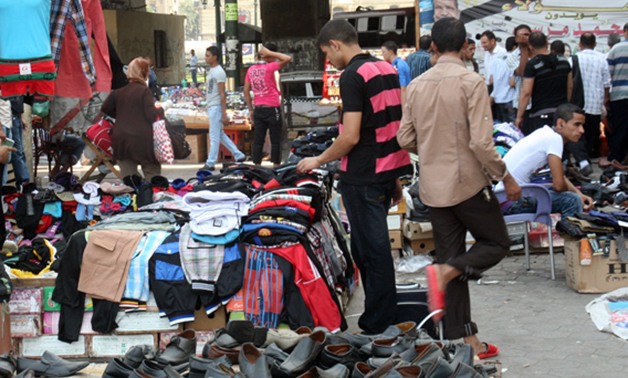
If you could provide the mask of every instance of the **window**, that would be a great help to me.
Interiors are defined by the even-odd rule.
[[[154,30],[154,43],[155,57],[154,68],[163,68],[168,67],[167,56],[167,39],[166,32],[162,30]]]

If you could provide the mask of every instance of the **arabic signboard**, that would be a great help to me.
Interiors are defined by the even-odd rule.
[[[503,41],[512,34],[514,27],[520,24],[527,24],[535,31],[540,31],[548,35],[550,40],[561,40],[575,50],[582,33],[590,32],[596,35],[598,44],[597,50],[604,51],[608,50],[607,43],[608,36],[613,33],[623,33],[623,26],[628,20],[628,0],[606,0],[602,1],[580,0],[433,0],[435,21],[441,17],[450,16],[460,18],[465,24],[468,34],[473,37],[486,30],[491,30]],[[426,0],[421,0],[422,6]]]

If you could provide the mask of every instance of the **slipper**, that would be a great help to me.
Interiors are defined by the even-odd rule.
[[[430,313],[431,313],[437,310],[444,310],[445,306],[445,292],[438,289],[438,284],[437,275],[433,265],[426,266],[426,271],[428,303],[428,308]],[[444,315],[443,312],[438,312],[440,313],[435,314],[432,319],[436,322],[440,321]]]
[[[482,344],[486,347],[486,351],[482,353],[478,353],[477,356],[480,359],[485,359],[497,356],[498,355],[500,351],[498,347],[492,344],[490,344],[483,342]]]

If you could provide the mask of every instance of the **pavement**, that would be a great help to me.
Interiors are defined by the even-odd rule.
[[[556,281],[551,280],[548,253],[532,253],[531,258],[531,271],[525,269],[525,257],[521,254],[514,254],[507,257],[495,267],[486,272],[483,279],[478,282],[469,282],[471,297],[473,319],[477,323],[481,340],[497,345],[502,353],[496,358],[502,365],[502,377],[561,377],[617,377],[626,375],[626,358],[628,354],[628,343],[613,335],[598,331],[585,310],[585,305],[602,294],[579,294],[566,286],[564,256],[561,250],[556,249]],[[359,331],[357,320],[363,309],[364,295],[360,286],[350,300],[345,314],[351,331]],[[181,177],[192,177],[202,164],[177,164],[163,167],[163,174],[170,179]],[[410,276],[404,275],[403,280],[411,279],[425,284],[423,273],[419,272]],[[96,373],[105,367],[101,364],[95,364],[92,374],[81,374],[77,377],[100,376]],[[79,174],[88,168],[77,167],[74,173]],[[112,180],[114,175],[109,175],[106,180]],[[600,177],[597,167],[595,176]]]

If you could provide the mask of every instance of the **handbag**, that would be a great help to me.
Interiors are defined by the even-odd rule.
[[[85,132],[86,137],[95,145],[106,154],[109,158],[113,158],[113,151],[111,131],[112,131],[113,124],[107,117],[103,117],[100,121],[90,126]]]
[[[584,91],[582,77],[581,72],[579,68],[579,61],[577,55],[573,55],[572,60],[573,84],[572,95],[570,101],[573,104],[583,109],[585,100],[584,97]]]
[[[189,157],[192,153],[192,149],[190,145],[186,139],[185,126],[184,121],[179,119],[171,120],[166,119],[166,128],[170,137],[173,149],[175,159],[185,159]]]
[[[153,137],[154,153],[157,160],[161,163],[173,164],[174,159],[174,154],[171,140],[167,130],[166,129],[166,125],[164,120],[159,118],[153,123]]]

